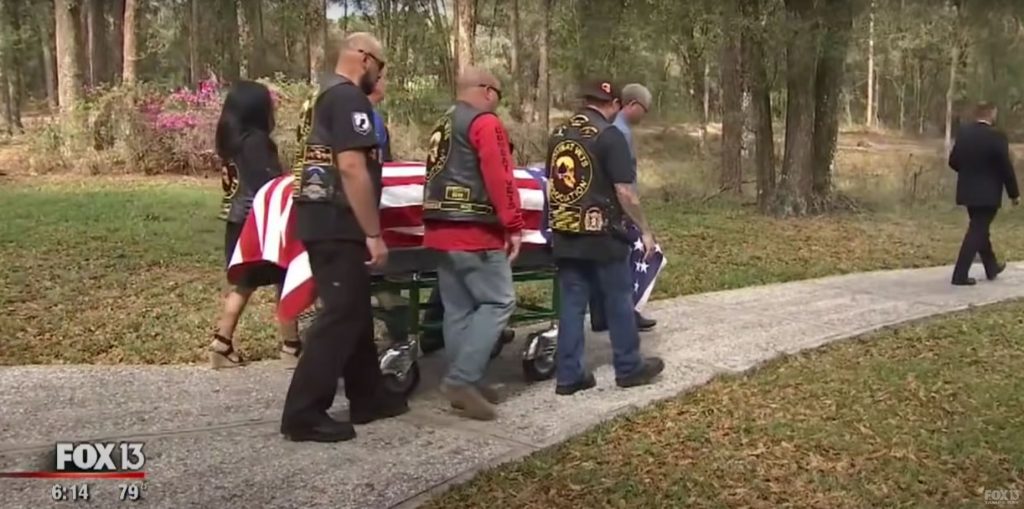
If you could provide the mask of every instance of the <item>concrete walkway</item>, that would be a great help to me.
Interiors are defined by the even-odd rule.
[[[356,441],[334,445],[285,442],[276,431],[289,372],[272,362],[217,373],[202,366],[37,366],[0,368],[0,471],[40,469],[55,440],[136,439],[147,441],[146,507],[304,508],[309,507],[413,507],[454,482],[466,480],[479,469],[514,459],[560,441],[620,413],[704,384],[717,374],[743,371],[784,353],[793,353],[896,323],[1024,296],[1024,264],[1013,264],[997,282],[980,281],[976,287],[954,288],[948,284],[951,268],[869,273],[691,296],[651,304],[649,314],[661,320],[657,331],[644,336],[645,350],[664,356],[668,368],[658,385],[626,390],[614,388],[607,337],[598,334],[588,344],[591,367],[595,365],[599,387],[572,397],[555,397],[552,382],[524,385],[518,359],[518,339],[495,363],[494,374],[507,398],[500,419],[491,423],[469,422],[450,413],[435,391],[441,361],[436,355],[424,360],[425,380],[408,416],[359,428]],[[7,507],[50,507],[51,481],[0,479],[0,505]],[[91,507],[116,507],[118,481],[91,481]]]

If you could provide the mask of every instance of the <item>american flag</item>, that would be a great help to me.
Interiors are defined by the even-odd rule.
[[[639,312],[644,307],[652,292],[655,280],[666,265],[667,261],[659,245],[656,245],[655,252],[648,260],[644,260],[644,247],[639,229],[631,224],[628,233],[628,237],[631,242],[630,263],[632,269],[634,281],[634,296],[635,310]]]
[[[249,268],[262,264],[270,263],[286,269],[286,277],[277,311],[280,320],[293,320],[315,301],[316,296],[307,254],[302,242],[293,237],[291,216],[293,176],[287,174],[267,182],[256,194],[228,268],[228,281],[235,281]],[[384,164],[381,206],[381,224],[384,229],[383,238],[390,248],[412,248],[423,245],[422,205],[425,165],[414,161]],[[547,225],[546,202],[546,177],[543,167],[516,168],[514,176],[520,195],[526,229],[523,236],[525,247],[547,245],[550,241],[550,230]],[[664,265],[664,256],[659,252],[645,264],[635,249],[632,255],[640,261],[634,264],[636,277],[634,288],[638,311],[648,299],[655,279]]]
[[[255,195],[252,209],[247,218],[228,269],[228,279],[233,282],[249,268],[266,263],[271,263],[286,269],[286,278],[277,311],[279,319],[292,320],[315,301],[315,290],[307,253],[301,242],[293,237],[291,216],[293,176],[287,174],[267,182]],[[390,248],[413,248],[422,245],[423,228],[422,217],[423,186],[425,178],[425,165],[414,162],[385,163],[383,170],[383,185],[381,201],[381,224],[384,229],[383,238]],[[526,229],[522,241],[527,245],[542,246],[548,243],[545,227],[545,179],[534,171],[516,168],[514,176],[520,195]]]

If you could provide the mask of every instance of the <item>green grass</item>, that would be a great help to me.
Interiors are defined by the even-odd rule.
[[[223,224],[216,219],[219,183],[214,180],[121,178],[89,180],[57,178],[31,184],[12,179],[0,186],[0,254],[0,300],[5,311],[0,317],[0,364],[47,363],[170,363],[200,360],[218,312],[225,281],[223,270]],[[864,270],[935,265],[952,262],[966,221],[962,212],[948,208],[901,215],[840,216],[784,221],[758,216],[748,208],[724,205],[694,206],[683,203],[647,203],[648,210],[670,263],[657,285],[656,297],[663,297]],[[272,291],[258,292],[252,309],[243,316],[238,335],[244,355],[254,359],[274,357],[277,347],[272,326]],[[998,219],[994,231],[998,250],[1012,260],[1024,254],[1024,217],[1008,212]],[[521,290],[530,298],[543,298],[545,285],[532,285]]]
[[[875,334],[778,361],[750,374],[717,379],[700,390],[611,422],[559,446],[487,472],[432,501],[426,508],[532,508],[625,507],[633,508],[818,507],[841,508],[884,507],[986,507],[985,490],[1011,489],[1024,498],[1024,379],[1024,302],[1018,301],[962,313]]]

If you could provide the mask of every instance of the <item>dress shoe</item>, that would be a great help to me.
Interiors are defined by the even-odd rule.
[[[592,373],[587,372],[581,380],[575,383],[566,385],[557,385],[555,391],[557,395],[571,395],[584,390],[590,389],[596,386],[596,380]]]
[[[961,280],[953,280],[951,285],[958,286],[972,286],[977,283],[976,279],[971,277]]]
[[[1004,262],[997,265],[995,271],[991,274],[987,274],[987,279],[991,281],[996,279],[1006,268],[1006,263]]]
[[[349,411],[350,419],[353,424],[362,425],[378,420],[400,416],[410,411],[407,401],[404,397],[397,395],[388,395],[364,402],[351,402]]]
[[[646,332],[652,330],[657,324],[657,320],[644,317],[640,313],[636,313],[636,322],[638,330],[642,332]]]
[[[657,357],[651,357],[644,360],[640,368],[634,373],[621,378],[616,378],[616,383],[619,387],[624,388],[634,387],[649,384],[662,372],[665,366],[663,360]]]
[[[315,424],[311,425],[291,426],[282,425],[281,430],[286,439],[297,442],[310,441],[328,443],[339,442],[351,440],[356,437],[356,433],[351,423],[337,421],[325,416]]]

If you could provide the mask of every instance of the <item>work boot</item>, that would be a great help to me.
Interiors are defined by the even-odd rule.
[[[572,395],[581,391],[590,389],[596,386],[596,380],[592,373],[587,372],[581,380],[575,383],[566,385],[556,385],[555,391],[557,395]]]
[[[441,382],[440,391],[450,402],[452,406],[457,408],[463,412],[466,416],[473,419],[485,421],[494,420],[497,416],[496,409],[493,403],[487,400],[475,386],[469,385],[458,385]]]
[[[493,405],[497,405],[500,401],[500,397],[496,389],[492,386],[484,384],[480,384],[475,386],[483,398]],[[463,410],[461,403],[451,402],[452,407],[458,410]]]
[[[662,372],[665,366],[663,360],[657,357],[651,357],[644,360],[640,368],[633,373],[624,377],[616,379],[616,383],[619,387],[624,388],[634,387],[649,384]]]
[[[657,324],[657,320],[645,317],[638,312],[635,315],[636,322],[638,330],[642,332],[646,332],[652,330]]]

